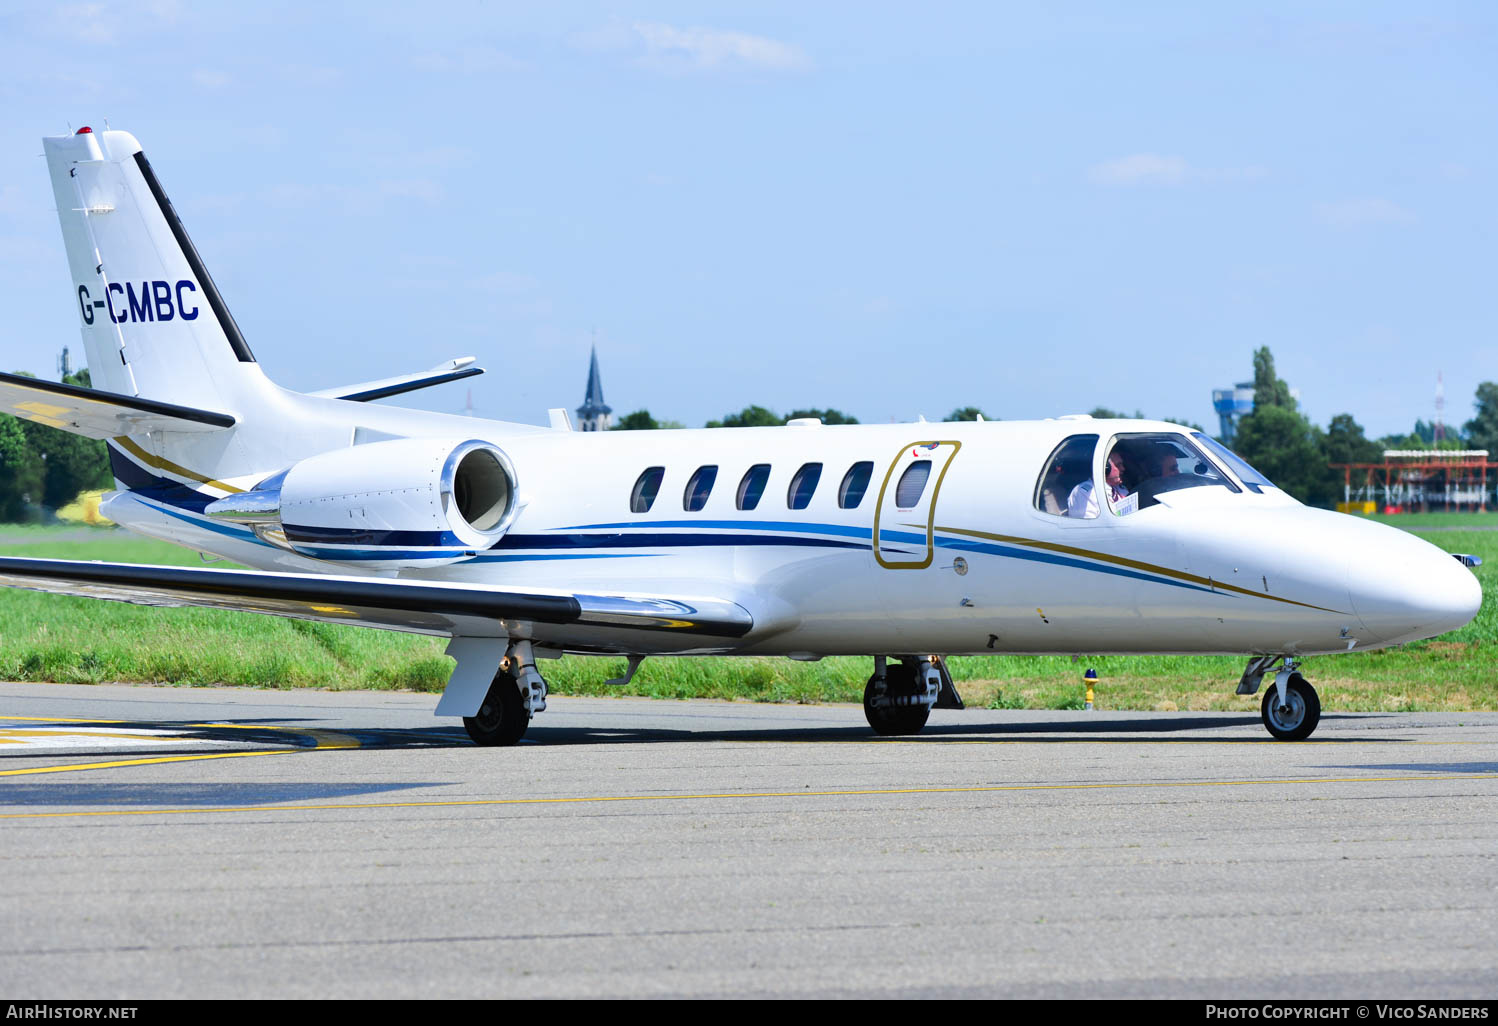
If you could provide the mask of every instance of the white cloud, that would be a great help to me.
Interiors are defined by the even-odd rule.
[[[154,31],[161,25],[177,23],[183,6],[175,0],[115,0],[109,3],[99,2],[64,4],[54,7],[47,22],[43,23],[44,31],[63,38],[98,45],[110,45],[120,42],[124,36],[136,36]]]
[[[200,86],[210,89],[220,89],[230,84],[231,78],[227,73],[206,69],[195,69],[191,75],[191,79]]]
[[[341,82],[343,75],[342,71],[335,67],[298,64],[280,66],[276,71],[282,80],[294,86],[313,88],[329,86]]]
[[[116,31],[117,19],[109,16],[106,5],[101,3],[61,5],[55,12],[54,23],[57,33],[85,42],[95,44],[110,44],[116,41]]]
[[[1088,176],[1094,183],[1113,186],[1176,186],[1191,182],[1237,182],[1258,180],[1267,176],[1268,170],[1258,164],[1235,168],[1205,168],[1193,167],[1181,156],[1139,153],[1104,161],[1089,169]]]
[[[422,149],[405,150],[394,148],[371,158],[372,162],[383,168],[394,169],[420,168],[430,170],[442,170],[472,166],[478,158],[472,149],[456,146],[438,146]]]
[[[380,180],[375,186],[382,196],[391,197],[417,199],[432,203],[440,202],[444,194],[441,184],[429,179]]]
[[[0,215],[11,216],[19,216],[25,211],[38,205],[35,201],[35,194],[29,194],[16,185],[6,184],[0,186]]]
[[[696,70],[710,70],[752,67],[780,70],[799,70],[811,66],[808,57],[796,47],[765,37],[738,32],[697,27],[679,28],[662,23],[636,22],[633,27],[647,47],[646,62],[660,65],[669,71],[684,67]]]
[[[1419,219],[1410,211],[1385,198],[1372,197],[1348,199],[1336,202],[1319,204],[1315,207],[1316,218],[1324,223],[1341,228],[1356,228],[1370,225],[1387,224],[1413,224]]]
[[[445,195],[441,184],[429,179],[387,179],[367,183],[346,185],[286,183],[271,186],[263,191],[264,201],[274,208],[292,210],[335,205],[348,212],[355,212],[382,209],[393,201],[416,200],[433,204],[440,203]],[[238,202],[238,197],[219,197],[212,201],[222,205]]]
[[[530,275],[504,271],[496,271],[476,279],[473,284],[481,290],[502,295],[519,295],[535,291],[539,286],[538,280]]]
[[[1095,165],[1089,170],[1089,176],[1094,182],[1112,185],[1130,185],[1151,184],[1176,185],[1186,181],[1189,167],[1181,157],[1142,153],[1118,158]]]
[[[416,70],[444,74],[475,75],[497,72],[512,72],[526,69],[526,63],[488,45],[462,48],[454,52],[421,54],[411,58],[411,64]]]
[[[810,69],[811,59],[799,47],[767,37],[741,32],[696,26],[683,28],[659,22],[641,22],[625,25],[619,22],[574,38],[574,43],[583,49],[633,52],[638,66],[669,73],[680,73],[749,70],[796,71]]]

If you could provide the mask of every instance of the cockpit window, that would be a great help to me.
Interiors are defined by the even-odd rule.
[[[1183,489],[1207,486],[1222,486],[1233,492],[1241,491],[1185,436],[1171,433],[1142,433],[1116,436],[1106,466],[1104,492],[1114,513],[1122,515],[1156,505],[1160,494]]]
[[[1236,493],[1241,490],[1185,435],[1161,432],[1117,435],[1110,443],[1099,480],[1094,479],[1091,468],[1100,436],[1081,435],[1069,437],[1052,453],[1037,484],[1035,504],[1040,511],[1076,519],[1095,519],[1104,509],[1120,517],[1158,504],[1160,494],[1182,489],[1218,485]]]
[[[1227,465],[1251,491],[1260,492],[1262,487],[1275,487],[1271,482],[1230,449],[1203,433],[1194,432],[1192,436],[1210,452]]]
[[[1093,459],[1099,436],[1094,434],[1072,436],[1063,441],[1052,453],[1046,462],[1036,486],[1035,505],[1040,511],[1059,516],[1067,516],[1071,496],[1082,484],[1091,482]],[[1095,506],[1090,515],[1097,516]]]

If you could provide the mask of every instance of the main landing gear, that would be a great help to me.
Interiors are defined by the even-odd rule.
[[[523,737],[532,716],[546,709],[547,686],[537,671],[529,642],[518,642],[510,648],[493,679],[477,715],[463,718],[464,727],[472,740],[480,746],[513,746]]]
[[[903,656],[891,665],[885,656],[875,656],[875,673],[867,681],[863,701],[866,718],[872,729],[881,736],[904,736],[918,734],[925,726],[932,708],[963,708],[962,701],[940,656]]]
[[[1321,710],[1318,694],[1298,671],[1299,663],[1286,658],[1281,667],[1274,673],[1272,685],[1266,689],[1261,704],[1261,718],[1267,730],[1275,739],[1293,741],[1302,740],[1310,736],[1318,725]],[[1274,663],[1284,657],[1263,655],[1250,661],[1238,688],[1238,694],[1253,694]]]

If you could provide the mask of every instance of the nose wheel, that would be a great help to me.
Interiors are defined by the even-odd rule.
[[[1301,740],[1310,736],[1319,722],[1320,704],[1316,690],[1298,673],[1291,673],[1285,683],[1283,698],[1278,683],[1266,688],[1261,705],[1262,720],[1269,733],[1277,739],[1290,741]]]

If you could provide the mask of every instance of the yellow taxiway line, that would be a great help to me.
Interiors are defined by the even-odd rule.
[[[260,756],[293,754],[298,752],[324,750],[345,750],[363,747],[356,737],[337,732],[263,724],[189,723],[170,728],[176,730],[216,729],[220,730],[273,731],[310,738],[314,744],[257,751],[221,752],[159,756],[91,763],[75,763],[18,769],[0,770],[0,777],[81,771],[158,764]],[[127,725],[133,721],[12,716],[0,718],[0,723],[11,721],[102,724],[114,726]],[[64,731],[33,729],[6,730],[0,727],[0,744],[9,736],[33,738],[65,735]],[[156,735],[146,733],[90,732],[86,734],[67,735],[107,738],[124,738],[149,741]],[[179,737],[171,737],[174,741],[185,740]],[[140,730],[160,730],[153,727]]]

